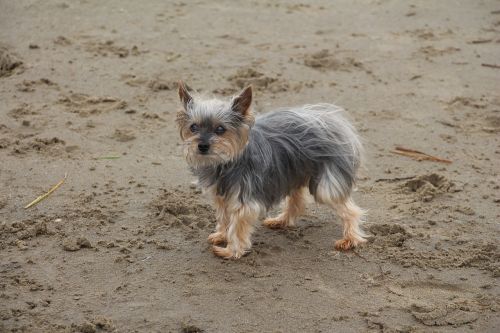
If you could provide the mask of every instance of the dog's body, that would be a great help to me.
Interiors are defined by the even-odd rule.
[[[338,249],[349,249],[364,241],[363,234],[358,225],[363,212],[354,203],[350,197],[360,163],[361,144],[352,126],[342,117],[340,108],[330,104],[310,105],[298,108],[284,109],[268,113],[254,120],[250,110],[252,92],[250,87],[227,103],[216,100],[202,101],[194,100],[185,86],[181,83],[178,91],[185,107],[178,115],[177,120],[182,137],[187,144],[187,159],[194,173],[199,179],[199,184],[213,194],[217,213],[217,231],[208,237],[213,244],[228,243],[226,248],[214,246],[214,251],[218,256],[240,258],[251,246],[250,238],[254,222],[274,205],[286,198],[282,214],[275,218],[265,219],[264,224],[272,228],[282,228],[294,225],[296,218],[304,211],[306,190],[319,202],[335,208],[344,221],[344,238],[335,244]]]

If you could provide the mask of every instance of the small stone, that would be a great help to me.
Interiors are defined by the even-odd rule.
[[[28,247],[25,241],[21,240],[16,240],[16,245],[20,250],[24,250],[23,251],[28,249]]]
[[[92,246],[90,242],[87,238],[82,237],[78,237],[77,242],[77,243],[80,247],[81,248],[92,248]]]
[[[109,319],[103,316],[96,316],[93,321],[97,328],[106,331],[112,331],[114,328],[113,322]]]
[[[89,322],[86,322],[79,326],[79,328],[80,332],[85,333],[95,333],[96,331],[96,326],[93,324]]]
[[[204,330],[194,325],[188,324],[183,324],[181,331],[183,333],[199,333],[204,332]]]
[[[172,250],[173,248],[173,246],[168,244],[169,243],[163,242],[156,242],[156,247],[157,249],[168,250]]]
[[[81,237],[76,237],[78,238],[72,237],[68,237],[63,241],[62,245],[64,250],[69,251],[77,251],[82,248],[92,248],[92,246],[90,242],[87,238]]]
[[[77,251],[81,248],[80,247],[78,244],[76,239],[74,238],[68,238],[64,240],[62,244],[64,250],[69,251]]]

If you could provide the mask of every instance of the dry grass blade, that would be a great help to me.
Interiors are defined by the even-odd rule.
[[[95,158],[95,159],[100,160],[113,160],[118,159],[122,156],[117,156],[113,155],[111,156],[103,156]]]
[[[423,152],[416,150],[406,148],[402,147],[397,147],[391,152],[401,155],[409,157],[415,159],[419,161],[423,160],[427,160],[436,162],[447,163],[452,163],[452,161],[427,154]]]
[[[67,174],[65,174],[64,178],[60,181],[54,186],[46,193],[38,197],[33,201],[24,207],[26,209],[27,209],[37,204],[45,199],[49,196],[58,188],[64,183],[67,177]]]

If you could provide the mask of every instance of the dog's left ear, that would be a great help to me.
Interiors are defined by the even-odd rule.
[[[250,108],[252,100],[252,87],[248,85],[241,93],[235,97],[233,99],[231,103],[231,109],[235,112],[240,113],[243,117],[247,117],[250,113]]]

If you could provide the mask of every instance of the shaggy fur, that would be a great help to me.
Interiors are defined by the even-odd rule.
[[[335,244],[338,249],[349,249],[364,241],[359,225],[363,211],[353,203],[351,195],[360,161],[362,146],[352,125],[343,117],[341,108],[331,104],[320,104],[291,108],[286,108],[265,114],[254,119],[250,110],[253,93],[250,86],[229,101],[194,99],[186,86],[181,83],[178,92],[185,108],[178,113],[177,120],[181,136],[185,140],[187,161],[202,187],[206,189],[214,196],[218,218],[216,232],[208,238],[213,244],[228,243],[225,248],[214,246],[214,252],[219,256],[238,258],[251,248],[250,237],[255,221],[273,206],[286,198],[283,213],[278,217],[264,221],[265,226],[276,228],[292,226],[305,207],[304,196],[307,190],[318,202],[329,205],[337,211],[344,223],[344,239]]]

